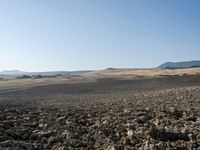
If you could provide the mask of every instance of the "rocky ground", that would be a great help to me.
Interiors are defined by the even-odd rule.
[[[196,149],[200,149],[200,76],[192,76],[180,77],[176,76],[174,77],[167,77],[152,79],[128,80],[117,80],[111,79],[103,80],[93,83],[71,84],[63,84],[43,86],[33,88],[21,91],[0,94],[0,149],[4,150],[38,150],[42,149],[53,150],[110,150],[156,150],[175,149],[179,150]]]

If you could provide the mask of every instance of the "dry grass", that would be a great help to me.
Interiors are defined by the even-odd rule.
[[[42,79],[14,79],[4,80],[0,80],[0,91],[14,90],[19,89],[23,89],[35,86],[37,86],[51,84],[63,82],[66,82],[70,79],[64,78],[44,78]]]
[[[200,68],[196,68],[178,69],[160,69],[154,68],[156,69],[134,69],[116,70],[106,70],[96,71],[85,74],[85,76],[100,77],[109,77],[124,78],[128,78],[143,77],[152,77],[166,75],[174,75],[189,74],[191,75],[196,74],[200,74]]]

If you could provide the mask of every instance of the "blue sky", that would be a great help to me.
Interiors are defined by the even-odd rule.
[[[0,0],[0,70],[17,69],[27,71],[75,70],[100,69],[110,67],[127,67],[131,68],[142,67],[154,67],[166,61],[175,61],[196,60],[200,59],[200,0]]]

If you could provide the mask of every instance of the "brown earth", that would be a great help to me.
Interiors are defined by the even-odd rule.
[[[173,75],[141,79],[128,79],[106,78],[91,82],[81,83],[54,83],[50,85],[43,85],[31,87],[21,90],[7,92],[3,91],[0,95],[0,149],[11,150],[32,150],[36,149],[73,150],[91,150],[129,150],[136,149],[144,150],[187,149],[200,149],[200,75]]]

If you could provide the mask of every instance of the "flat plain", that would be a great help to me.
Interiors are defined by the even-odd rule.
[[[96,150],[141,150],[190,149],[200,149],[200,76],[197,71],[190,73],[186,73],[185,70],[170,70],[174,73],[151,74],[147,71],[136,75],[130,72],[117,72],[109,69],[103,72],[110,72],[108,73],[96,72],[92,74],[87,74],[82,77],[78,77],[70,79],[66,77],[60,78],[36,80],[22,80],[1,81],[0,90],[0,149],[11,150],[38,150],[42,149],[65,150]],[[194,69],[199,70],[199,68]]]

